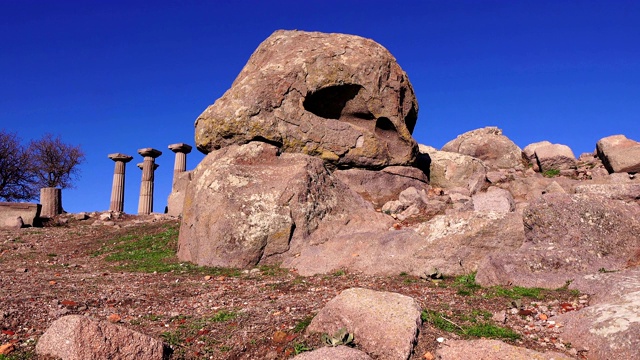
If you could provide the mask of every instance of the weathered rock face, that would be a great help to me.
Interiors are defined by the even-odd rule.
[[[351,288],[343,291],[326,305],[311,322],[307,329],[309,333],[324,333],[333,334],[342,328],[353,334],[358,347],[377,359],[386,360],[408,359],[415,343],[421,321],[421,309],[414,299],[400,294],[388,292],[382,292],[359,288]]]
[[[429,180],[431,185],[441,187],[447,189],[449,188],[460,187],[468,189],[472,194],[482,189],[486,182],[487,168],[482,161],[474,157],[453,152],[445,151],[438,151],[429,147],[420,147],[421,155],[428,155],[430,160],[429,173]]]
[[[417,119],[418,105],[411,85],[406,74],[387,50],[372,40],[350,35],[294,31],[276,31],[259,46],[227,92],[199,116],[196,122],[196,142],[199,150],[206,153],[233,144],[244,144],[254,140],[261,140],[276,144],[285,152],[297,152],[315,156],[340,167],[380,168],[385,166],[412,164],[417,153],[417,145],[411,135]]]
[[[522,150],[508,138],[502,134],[502,130],[496,127],[485,127],[485,128],[474,130],[461,135],[444,145],[441,150],[468,155],[482,160],[489,168],[511,168],[522,167],[523,163],[523,157]]]
[[[640,240],[636,235],[640,230],[640,209],[637,205],[609,199],[593,194],[578,194],[570,195],[558,193],[544,195],[533,201],[524,214],[524,223],[527,241],[516,251],[490,255],[479,266],[476,280],[483,285],[514,285],[556,288],[584,274],[597,273],[599,269],[615,270],[640,263]]]
[[[193,172],[191,184],[186,191],[179,241],[178,258],[202,265],[234,267],[245,267],[281,259],[284,253],[306,243],[322,222],[339,222],[324,227],[326,236],[330,236],[346,222],[353,220],[363,213],[372,221],[379,220],[380,226],[388,228],[388,220],[378,218],[385,217],[375,212],[372,206],[331,176],[320,159],[301,154],[279,154],[277,147],[261,142],[252,142],[241,146],[235,145],[210,153]],[[315,239],[323,237],[320,230]]]
[[[443,346],[436,351],[437,359],[445,360],[476,359],[507,360],[517,359],[542,360],[554,359],[557,360],[568,360],[572,358],[556,352],[540,352],[507,344],[501,341],[493,340],[480,339],[478,340],[455,340],[447,341]]]
[[[536,147],[535,154],[540,171],[543,172],[550,170],[558,170],[575,169],[576,165],[576,160],[572,151],[568,146],[560,144],[551,144],[547,145]]]
[[[640,172],[640,143],[636,141],[627,138],[623,135],[613,135],[599,140],[596,145],[597,154],[607,169],[610,173],[619,172],[629,172],[633,173]]]
[[[429,188],[428,179],[422,171],[416,168],[410,167],[390,166],[378,171],[353,168],[354,169],[338,170],[334,171],[333,175],[353,190],[359,194],[366,200],[371,201],[375,207],[380,207],[390,200],[398,198],[400,192],[410,187],[427,190]]]
[[[537,143],[532,143],[523,148],[523,153],[527,161],[531,164],[536,164],[537,160],[535,156],[535,152],[537,148],[548,145],[552,145],[552,143],[548,141],[544,140],[546,141],[535,142]]]
[[[120,360],[129,359],[160,360],[169,359],[170,349],[164,346],[162,342],[151,337],[107,322],[99,322],[80,315],[69,315],[55,321],[40,338],[36,346],[36,353],[40,355],[71,360],[100,359],[109,359]]]
[[[335,347],[324,347],[308,352],[304,352],[294,357],[293,360],[374,360],[368,355],[362,351],[345,346],[339,346]]]
[[[640,183],[618,183],[614,184],[588,184],[576,186],[575,191],[576,193],[593,194],[616,200],[621,200],[627,202],[636,202],[640,203]]]
[[[503,189],[496,187],[490,187],[487,192],[475,194],[472,198],[474,210],[479,211],[511,212],[515,211],[516,205],[512,196],[508,190]]]
[[[459,275],[475,271],[486,256],[495,253],[511,252],[519,248],[524,241],[524,229],[521,215],[514,213],[505,213],[472,211],[437,216],[427,222],[418,225],[416,230],[423,238],[420,247],[413,250],[414,257],[421,260],[422,266],[432,270],[436,269],[444,274],[451,275]]]
[[[569,342],[578,350],[588,349],[587,359],[620,359],[631,360],[637,358],[640,339],[640,268],[635,268],[613,273],[598,273],[577,279],[572,286],[582,291],[593,295],[591,305],[576,312],[572,312],[558,316],[557,321],[565,325],[564,330],[561,335],[564,340]]]

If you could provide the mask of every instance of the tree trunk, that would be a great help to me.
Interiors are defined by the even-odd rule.
[[[42,206],[41,213],[40,217],[45,218],[51,218],[57,215],[62,213],[62,208],[61,189],[51,187],[45,188],[40,188],[40,202]]]

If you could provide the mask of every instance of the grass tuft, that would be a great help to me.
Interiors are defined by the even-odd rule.
[[[450,319],[443,314],[439,312],[431,310],[423,310],[421,316],[422,320],[443,331],[455,333],[461,336],[470,337],[516,340],[520,338],[519,334],[508,328],[497,326],[486,321],[489,317],[486,312],[473,312],[469,315],[459,314],[452,319]]]
[[[298,333],[302,333],[308,327],[311,322],[313,318],[313,316],[308,316],[297,322],[293,329],[293,332]]]
[[[200,273],[210,275],[240,276],[240,271],[236,269],[202,267],[189,263],[180,262],[176,256],[178,240],[178,225],[166,225],[161,233],[141,236],[134,234],[123,236],[98,249],[92,256],[104,256],[104,261],[117,263],[116,267],[120,270],[133,272],[158,273],[176,272],[181,273]]]

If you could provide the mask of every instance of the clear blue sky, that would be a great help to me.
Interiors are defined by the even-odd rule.
[[[174,155],[166,146],[177,142],[194,143],[194,119],[227,90],[258,44],[278,28],[355,34],[375,40],[390,50],[409,77],[416,91],[420,109],[414,136],[418,142],[439,147],[463,132],[486,126],[499,126],[520,148],[542,139],[571,146],[576,156],[593,150],[597,139],[619,133],[640,142],[640,1],[456,1],[450,0],[428,1],[196,1],[0,0],[0,127],[18,134],[26,142],[50,131],[68,143],[81,145],[87,155],[76,189],[63,191],[63,207],[69,212],[108,210],[114,164],[106,155],[118,151],[136,157],[127,167],[125,212],[136,213],[142,172],[134,166],[143,159],[136,153],[138,148],[153,147],[163,151],[156,174],[155,211],[163,211],[170,190]],[[194,168],[203,156],[196,151],[188,156],[188,169]]]

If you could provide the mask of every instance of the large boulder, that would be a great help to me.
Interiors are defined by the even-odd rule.
[[[536,147],[535,154],[540,173],[552,170],[559,170],[576,169],[576,161],[575,156],[572,151],[568,146],[560,144],[551,144],[547,145]]]
[[[519,250],[490,255],[479,265],[476,280],[482,285],[514,285],[534,287],[557,288],[586,274],[597,273],[600,269],[617,270],[637,263],[640,240],[637,235],[640,231],[640,209],[637,204],[608,199],[591,193],[570,195],[558,193],[544,195],[533,201],[524,212],[524,224],[526,231],[526,241]]]
[[[208,154],[192,173],[192,179],[185,195],[183,215],[179,238],[178,257],[183,260],[209,266],[246,267],[262,263],[276,262],[299,251],[303,247],[314,241],[322,242],[324,238],[330,238],[347,223],[358,224],[359,217],[376,232],[390,227],[391,218],[375,212],[372,206],[331,176],[320,159],[302,154],[288,153],[280,154],[277,147],[261,142],[252,142],[244,145],[233,145]]]
[[[623,135],[613,135],[599,140],[596,145],[597,154],[606,168],[610,173],[619,172],[628,172],[633,173],[640,172],[640,143],[636,141],[627,138]]]
[[[496,127],[486,127],[467,132],[450,141],[443,146],[441,150],[444,151],[454,152],[471,156],[480,159],[490,168],[504,168],[502,169],[514,168],[523,166],[523,157],[522,150],[508,138],[502,134],[502,130]]]
[[[409,165],[414,162],[418,147],[411,135],[417,119],[418,106],[413,89],[406,74],[387,50],[372,40],[352,35],[280,30],[275,32],[258,47],[227,92],[199,116],[196,122],[196,143],[199,150],[205,153],[234,144],[244,144],[258,139],[275,144],[284,151],[313,155],[340,167],[380,168],[391,165]]]
[[[36,353],[40,356],[59,358],[68,360],[103,359],[123,360],[127,359],[158,360],[169,359],[170,349],[160,341],[151,337],[105,321],[97,321],[81,315],[70,315],[55,320],[38,341],[36,345]]]
[[[360,288],[352,288],[343,291],[328,303],[313,319],[307,329],[307,333],[326,333],[331,335],[343,328],[354,336],[354,341],[358,347],[374,358],[383,360],[387,359],[392,360],[408,359],[417,340],[418,330],[421,323],[421,308],[414,299],[404,295],[388,292],[383,292]]]
[[[532,143],[524,147],[522,150],[524,157],[529,163],[533,165],[537,163],[537,160],[535,154],[536,149],[540,147],[548,145],[552,145],[552,143],[548,141],[544,140],[539,142]]]
[[[445,151],[438,151],[433,148],[421,145],[420,150],[421,156],[429,156],[429,181],[431,185],[446,189],[459,187],[466,188],[472,194],[482,189],[486,182],[487,168],[482,161],[474,157],[453,152]]]

